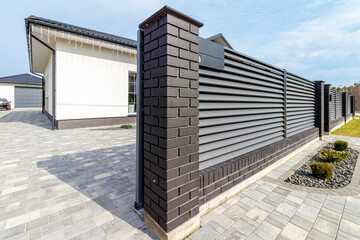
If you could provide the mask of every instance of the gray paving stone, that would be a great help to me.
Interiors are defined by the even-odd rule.
[[[242,208],[237,205],[234,205],[224,211],[223,214],[224,214],[230,218],[235,221],[239,220],[241,217],[247,213],[247,210],[246,210]]]
[[[342,219],[340,225],[339,230],[352,236],[356,237],[360,239],[360,225],[352,222],[345,219]]]
[[[330,237],[335,238],[338,228],[338,224],[334,224],[334,223],[322,218],[318,217],[313,226],[313,229],[319,230],[318,231],[330,236]]]
[[[191,240],[201,240],[205,239],[209,240],[214,239],[218,236],[218,234],[213,228],[208,225],[204,225],[206,226],[202,227],[194,233],[188,237]]]
[[[264,239],[275,239],[281,231],[281,229],[266,221],[264,221],[252,232]]]
[[[41,231],[41,238],[48,239],[62,239],[73,236],[77,230],[78,224],[104,212],[114,212],[119,217],[129,222],[123,221],[122,230],[110,224],[113,230],[123,236],[127,233],[140,239],[148,235],[144,229],[137,229],[137,227],[145,228],[138,216],[122,207],[128,204],[132,205],[134,200],[135,178],[135,130],[118,130],[92,131],[88,129],[80,129],[57,131],[50,131],[50,123],[40,111],[22,111],[15,110],[0,118],[0,138],[5,140],[11,138],[13,140],[7,141],[7,147],[0,156],[0,166],[11,166],[0,170],[0,240],[4,236],[10,237],[22,234],[33,239],[38,238]],[[10,229],[4,230],[8,219],[16,224],[12,219],[26,215],[25,223]],[[93,229],[85,226],[81,234],[85,234]],[[2,211],[2,206],[8,210],[5,215]]]
[[[240,240],[245,239],[247,238],[235,229],[231,227],[229,229],[217,237],[216,240]]]
[[[236,229],[237,231],[246,236],[248,236],[255,228],[256,227],[252,225],[245,221],[241,219],[232,224],[232,228]]]
[[[312,227],[313,226],[313,222],[311,222],[303,218],[296,215],[294,215],[290,221],[293,224],[307,231],[311,231],[310,230]]]
[[[235,221],[228,217],[224,214],[221,214],[219,215],[212,220],[215,222],[225,229],[229,228]]]
[[[335,239],[323,233],[318,231],[315,229],[311,229],[311,230],[308,235],[308,238],[315,240],[319,239],[324,240],[331,240]]]
[[[277,239],[297,240],[301,240],[306,239],[306,237],[308,234],[308,232],[301,228],[289,222],[281,232],[279,237]]]

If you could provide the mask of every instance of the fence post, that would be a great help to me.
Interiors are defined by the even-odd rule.
[[[351,96],[351,112],[353,117],[355,117],[355,96]]]
[[[347,111],[347,93],[345,92],[341,92],[342,98],[342,116],[344,117],[344,121],[346,125],[347,119],[347,113],[346,115]]]
[[[145,222],[160,239],[183,239],[200,227],[199,202],[199,139],[198,135],[199,95],[199,28],[203,24],[175,10],[165,6],[138,26],[144,31],[144,74],[143,78],[144,90],[144,198]]]
[[[329,84],[325,84],[324,87],[324,134],[329,135],[330,133],[330,121],[331,117],[330,112],[330,107],[331,85]],[[334,99],[331,100],[334,101]]]
[[[319,128],[319,136],[320,140],[323,140],[324,132],[324,103],[325,99],[324,92],[324,81],[315,81],[315,127]]]
[[[286,69],[283,70],[284,80],[284,139],[288,138],[287,137],[287,74]]]

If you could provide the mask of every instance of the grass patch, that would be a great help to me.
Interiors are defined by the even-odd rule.
[[[331,133],[334,134],[348,136],[356,137],[360,137],[360,119],[353,119],[345,125],[334,131]]]
[[[133,126],[128,124],[125,124],[121,125],[121,128],[125,129],[129,129],[133,128]]]

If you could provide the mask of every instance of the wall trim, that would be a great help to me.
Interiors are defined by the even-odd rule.
[[[55,123],[56,128],[60,130],[65,129],[83,128],[90,127],[106,126],[113,125],[128,124],[137,122],[136,121],[136,116],[127,116],[123,117],[118,117],[98,118],[78,119],[60,120],[56,120]]]

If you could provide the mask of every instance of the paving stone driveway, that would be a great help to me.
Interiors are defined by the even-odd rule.
[[[339,191],[329,190],[322,190],[288,185],[282,182],[291,173],[290,169],[295,169],[308,159],[323,145],[327,142],[342,139],[349,142],[350,147],[360,150],[360,138],[332,135],[327,137],[325,141],[319,141],[303,151],[241,192],[201,218],[201,228],[190,236],[189,240],[202,239],[256,239],[260,240],[281,239],[292,239],[296,240],[307,239],[317,240],[338,239],[360,239],[360,213],[359,178],[353,180],[351,184]],[[359,161],[356,168],[359,168]]]
[[[76,130],[51,131],[49,121],[38,111],[20,111],[16,110],[10,112],[0,111],[0,141],[1,145],[0,162],[0,239],[133,239],[150,239],[151,234],[131,208],[134,202],[135,184],[135,130],[106,130],[102,131]]]
[[[0,140],[2,147],[0,158],[0,239],[147,239],[156,238],[144,225],[138,216],[131,209],[134,201],[135,169],[135,130],[106,130],[102,131],[74,130],[51,131],[49,121],[38,111],[15,111],[9,112],[0,111]],[[324,191],[315,192],[307,189],[294,188],[281,184],[280,179],[292,168],[301,161],[308,159],[324,142],[317,142],[235,196],[201,218],[201,228],[190,236],[189,240],[202,239],[329,239],[360,239],[360,197],[357,191],[350,190],[337,194]],[[360,149],[360,139],[333,135],[326,140],[331,141],[340,138],[349,141],[350,146]]]

